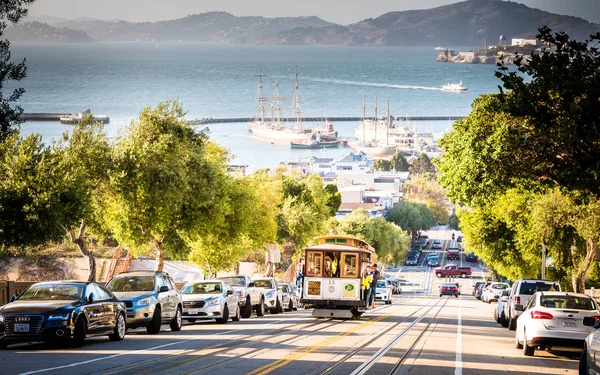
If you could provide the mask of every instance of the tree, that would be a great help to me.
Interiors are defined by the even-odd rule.
[[[444,189],[434,180],[429,179],[422,175],[415,175],[409,180],[405,182],[403,187],[404,195],[404,199],[407,201],[423,203],[432,211],[434,222],[444,222],[447,220],[448,216],[449,207]]]
[[[426,153],[421,153],[413,163],[409,170],[413,174],[419,174],[430,175],[435,173],[435,167]]]
[[[325,190],[328,195],[327,200],[327,206],[329,209],[329,216],[335,216],[340,207],[342,203],[341,193],[339,191],[337,185],[333,184],[328,184],[325,186]]]
[[[448,218],[447,223],[449,227],[450,228],[454,230],[459,231],[460,229],[458,216],[454,213],[448,216]]]
[[[409,171],[410,167],[410,166],[407,160],[400,152],[396,152],[390,159],[391,166],[395,171],[400,172],[405,172]]]
[[[11,62],[10,43],[7,39],[0,40],[0,141],[4,140],[6,137],[15,132],[15,127],[19,122],[19,116],[23,111],[20,106],[11,107],[10,104],[18,101],[24,92],[24,88],[16,88],[8,97],[3,97],[3,93],[4,84],[9,81],[19,81],[26,77],[26,60],[24,59],[19,63]],[[26,6],[31,4],[36,0],[3,0],[0,6],[0,37],[4,34],[8,21],[15,25],[29,12]]]
[[[394,223],[401,228],[411,234],[411,238],[416,238],[417,232],[421,230],[427,230],[435,224],[432,213],[430,210],[425,204],[412,202],[403,201],[394,205],[394,206],[387,216],[387,220]]]
[[[112,153],[113,164],[108,183],[103,188],[102,201],[104,218],[114,237],[123,246],[137,252],[146,250],[151,244],[156,252],[156,270],[162,270],[166,251],[177,257],[187,256],[190,249],[182,236],[194,231],[206,230],[209,234],[222,223],[218,222],[224,218],[222,211],[232,211],[231,207],[221,204],[228,198],[223,188],[229,186],[226,168],[227,155],[224,149],[208,140],[204,133],[195,131],[185,120],[181,104],[177,101],[160,102],[156,108],[146,107],[118,139]]]
[[[385,159],[378,159],[373,162],[372,168],[375,170],[380,171],[390,171],[392,167],[391,163],[389,160]]]

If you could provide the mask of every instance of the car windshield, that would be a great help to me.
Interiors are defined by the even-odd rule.
[[[540,305],[544,307],[551,308],[563,309],[586,310],[586,311],[595,310],[596,308],[595,302],[589,297],[583,297],[567,295],[549,295],[544,295],[540,297]]]
[[[17,300],[80,300],[82,297],[84,287],[83,285],[67,284],[58,284],[36,285],[34,284],[21,295]]]
[[[386,288],[386,284],[385,281],[378,281],[376,287],[379,288]]]
[[[558,287],[554,286],[555,284],[539,282],[535,282],[527,283],[523,282],[520,287],[519,294],[526,295],[532,295],[539,291],[552,291],[550,290],[559,291]]]
[[[443,282],[442,287],[456,287],[458,286],[454,283],[444,283]]]
[[[118,276],[109,281],[109,282],[106,286],[107,289],[113,292],[148,291],[154,291],[154,276],[128,276],[118,277]]]
[[[201,283],[194,283],[185,285],[181,290],[181,294],[218,294],[222,292],[221,282],[203,282]]]
[[[230,285],[232,286],[241,287],[245,286],[245,278],[243,277],[227,277],[223,278],[219,278],[219,279],[224,281]]]
[[[255,283],[255,287],[262,288],[272,288],[270,280],[256,280]]]
[[[506,289],[510,287],[506,284],[495,284],[490,287],[493,289]]]

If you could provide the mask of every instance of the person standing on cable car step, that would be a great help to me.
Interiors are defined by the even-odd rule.
[[[372,282],[370,286],[371,291],[370,292],[370,299],[368,305],[374,308],[374,303],[376,292],[376,287],[378,278],[379,279],[380,275],[377,264],[374,264],[372,268]]]
[[[370,272],[370,267],[368,266],[367,265],[363,271],[361,281],[361,288],[363,297],[365,304],[365,309],[368,309],[369,305],[371,288],[370,287],[373,280],[371,275]]]

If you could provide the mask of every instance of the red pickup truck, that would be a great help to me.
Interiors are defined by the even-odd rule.
[[[437,268],[433,271],[438,278],[449,276],[459,276],[465,278],[472,275],[471,267],[459,267],[455,264],[449,264],[441,268]]]

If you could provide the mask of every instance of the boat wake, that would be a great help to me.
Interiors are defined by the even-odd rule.
[[[391,88],[400,89],[419,90],[444,91],[438,87],[433,87],[410,85],[404,85],[381,83],[371,82],[367,82],[344,80],[331,79],[311,78],[304,78],[314,81],[318,82],[333,83],[342,85],[363,86],[374,87]]]

